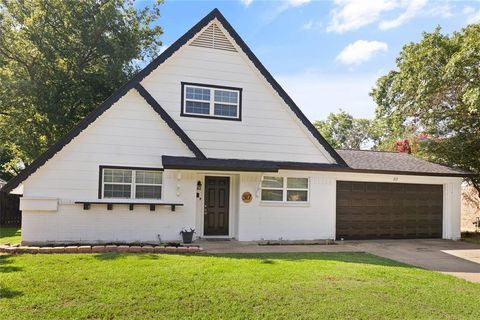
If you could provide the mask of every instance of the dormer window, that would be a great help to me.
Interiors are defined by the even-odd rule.
[[[242,89],[222,86],[187,83],[182,83],[182,105],[181,116],[187,116],[209,118],[241,121],[241,109]]]

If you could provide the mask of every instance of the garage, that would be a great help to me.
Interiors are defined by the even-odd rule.
[[[361,182],[345,181],[337,181],[336,210],[336,239],[394,239],[417,238],[442,238],[443,197],[443,185],[393,183]]]

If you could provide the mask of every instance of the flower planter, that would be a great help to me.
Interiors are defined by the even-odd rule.
[[[190,231],[192,232],[182,232],[182,235],[183,243],[192,243],[192,242],[194,231]]]

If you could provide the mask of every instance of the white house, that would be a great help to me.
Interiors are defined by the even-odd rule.
[[[460,235],[460,191],[462,179],[469,173],[424,161],[406,154],[333,149],[321,136],[291,99],[260,62],[219,11],[214,9],[149,65],[110,97],[65,136],[4,187],[5,192],[24,192],[21,201],[23,242],[27,244],[40,243],[92,243],[153,242],[178,239],[182,227],[195,227],[197,237],[235,238],[241,241],[260,240],[293,240],[379,238],[440,238],[457,239]]]

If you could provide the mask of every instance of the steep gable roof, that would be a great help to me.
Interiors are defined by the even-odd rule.
[[[69,132],[23,170],[16,176],[9,181],[1,190],[5,192],[10,192],[22,183],[26,179],[50,159],[72,140],[77,136],[93,122],[106,111],[122,97],[132,88],[125,85],[119,90],[93,111]],[[178,125],[174,121],[168,114],[142,86],[137,82],[134,87],[145,100],[160,116],[166,123],[185,144],[198,159],[207,159],[201,151]]]
[[[169,58],[184,45],[213,20],[217,19],[237,44],[244,52],[267,81],[304,125],[312,135],[324,148],[339,165],[347,167],[347,165],[341,157],[328,143],[315,128],[290,97],[267,70],[217,8],[215,8],[169,47],[148,65],[140,71],[129,81],[121,87],[88,115],[76,126],[62,138],[36,159],[21,172],[4,186],[3,190],[9,192],[15,188],[44,164],[107,110],[130,90],[136,88],[151,106],[158,112],[157,102],[153,103],[154,100],[142,86],[138,87],[141,81],[160,65]],[[173,120],[167,115],[169,114],[158,113],[186,144],[199,159],[206,158],[177,124],[172,126]],[[227,44],[220,41],[217,45],[231,48]],[[165,116],[169,117],[169,121],[165,120]]]

